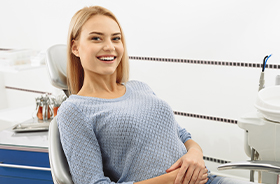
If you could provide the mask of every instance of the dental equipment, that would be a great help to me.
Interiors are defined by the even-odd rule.
[[[244,169],[251,170],[250,176],[250,180],[253,181],[254,177],[253,175],[254,171],[259,171],[259,176],[258,180],[259,183],[276,184],[280,184],[280,86],[278,85],[264,88],[264,72],[268,58],[272,55],[265,56],[260,79],[259,90],[255,104],[257,111],[248,114],[240,118],[237,123],[239,127],[245,130],[245,151],[248,156],[251,157],[251,161],[242,162],[238,163],[230,163],[221,165],[217,168],[220,170],[231,169]],[[251,147],[253,149],[250,151]]]
[[[265,81],[264,78],[264,73],[267,61],[272,55],[271,53],[269,56],[265,56],[263,60],[262,70],[259,81],[259,90],[257,91],[259,91],[264,88]]]

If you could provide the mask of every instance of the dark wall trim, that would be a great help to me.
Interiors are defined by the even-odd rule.
[[[215,61],[197,60],[184,59],[170,58],[165,58],[149,57],[131,56],[129,56],[129,59],[134,60],[143,60],[150,61],[167,62],[180,63],[197,64],[210,65],[227,66],[253,68],[262,68],[262,63],[257,63],[239,62],[220,61]],[[280,69],[280,65],[274,64],[267,64],[266,66],[266,70],[267,68],[272,69]]]
[[[218,163],[223,164],[227,163],[231,163],[231,161],[220,159],[211,157],[203,156],[203,159],[207,161]]]
[[[7,86],[5,86],[6,89],[17,90],[27,92],[37,93],[42,94],[46,94],[51,95],[51,93],[47,92],[39,91],[35,90],[31,90],[27,89],[19,88]]]
[[[202,119],[215,121],[227,123],[233,124],[237,124],[237,120],[236,120],[225,118],[210,116],[203,115],[190,113],[182,112],[174,111],[174,114],[177,115],[188,117],[197,118]]]

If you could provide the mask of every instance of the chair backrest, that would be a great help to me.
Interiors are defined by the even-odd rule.
[[[59,131],[55,117],[51,122],[49,128],[49,159],[53,181],[56,184],[73,184],[68,164],[61,145]],[[47,56],[46,60],[47,66],[51,80],[52,85],[60,89],[64,90],[65,94],[68,96],[67,86],[66,69],[67,64],[66,45],[54,45],[47,50]]]
[[[68,97],[67,75],[67,52],[66,45],[60,44],[57,45],[55,45],[47,49],[46,56],[46,62],[50,77],[52,85],[58,88],[63,90]]]
[[[55,184],[73,184],[73,183],[66,158],[63,151],[60,140],[59,130],[58,130],[56,118],[54,118],[51,122],[49,128],[49,158],[51,170],[52,177]]]

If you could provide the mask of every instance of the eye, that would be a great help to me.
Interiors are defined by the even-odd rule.
[[[102,39],[99,37],[92,37],[91,40],[100,41]]]
[[[121,37],[114,37],[113,39],[114,41],[118,41],[121,40]]]

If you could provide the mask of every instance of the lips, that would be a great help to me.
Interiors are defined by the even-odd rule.
[[[97,56],[97,57],[100,61],[108,63],[109,61],[109,63],[113,62],[116,58],[116,56],[110,55],[104,55],[102,56]]]

